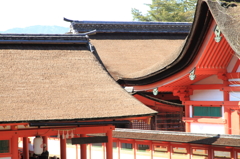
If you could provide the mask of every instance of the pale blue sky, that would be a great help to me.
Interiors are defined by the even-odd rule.
[[[0,27],[0,31],[4,31],[8,29],[19,27],[24,27],[36,25],[56,25],[60,26],[69,27],[69,23],[63,21],[63,16],[69,19],[78,20],[86,20],[109,21],[132,21],[131,8],[139,8],[144,14],[149,8],[143,3],[151,3],[151,0],[0,0],[1,4],[0,15],[1,24]]]

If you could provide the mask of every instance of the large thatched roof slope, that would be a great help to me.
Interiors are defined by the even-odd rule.
[[[90,35],[91,42],[96,48],[98,53],[107,69],[112,76],[117,80],[121,78],[132,78],[137,77],[139,73],[156,63],[161,63],[161,67],[163,67],[170,63],[179,55],[177,50],[184,40],[188,34],[191,27],[191,23],[177,22],[139,22],[105,21],[86,21],[70,20],[65,18],[66,21],[71,22],[71,34],[80,33],[93,30],[97,30],[95,35]]]
[[[109,75],[103,68],[95,54],[89,51],[87,37],[76,36],[48,35],[43,36],[33,35],[0,35],[0,102],[0,122],[19,122],[34,121],[65,120],[82,120],[112,118],[130,117],[151,115],[156,113],[138,101],[122,89]],[[68,42],[70,38],[73,42]]]
[[[199,6],[202,3],[206,2],[218,26],[226,39],[234,51],[239,55],[240,55],[240,31],[239,33],[240,25],[240,0],[231,0],[225,1],[215,0],[217,1],[209,0],[202,0],[199,2]]]
[[[156,82],[166,78],[182,70],[191,64],[199,50],[211,23],[214,19],[220,29],[221,33],[225,38],[235,52],[240,55],[239,26],[240,28],[240,4],[239,0],[231,0],[226,2],[217,0],[198,0],[193,24],[184,44],[179,49],[178,53],[175,54],[179,56],[172,56],[165,66],[162,65],[163,62],[161,61],[145,69],[135,73],[133,77],[124,77],[117,82],[130,85],[144,85]]]

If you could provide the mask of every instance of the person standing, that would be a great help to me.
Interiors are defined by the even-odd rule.
[[[46,144],[43,144],[43,151],[40,157],[40,159],[48,159],[49,155],[49,152],[47,150]]]

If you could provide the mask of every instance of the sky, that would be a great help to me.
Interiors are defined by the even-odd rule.
[[[0,15],[0,31],[5,31],[12,28],[22,28],[30,26],[39,25],[54,25],[66,27],[70,27],[70,23],[63,21],[64,17],[69,19],[76,20],[85,20],[108,21],[132,21],[131,8],[136,8],[145,13],[149,10],[149,7],[143,4],[150,4],[152,0],[0,0],[1,4]]]

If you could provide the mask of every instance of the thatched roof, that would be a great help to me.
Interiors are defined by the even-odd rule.
[[[239,15],[240,11],[240,2],[226,2],[227,6],[228,7],[224,7],[223,2],[218,1],[206,0],[198,0],[194,21],[190,32],[183,46],[179,48],[179,52],[175,54],[180,56],[172,56],[172,58],[163,68],[162,62],[156,63],[144,70],[142,70],[134,74],[134,77],[124,77],[117,82],[128,85],[144,85],[156,82],[171,76],[175,74],[183,69],[189,65],[194,59],[199,50],[200,47],[205,37],[207,31],[213,19],[215,20],[222,33],[231,47],[236,53],[240,55],[239,29],[240,23],[240,19]]]
[[[0,67],[0,122],[16,122],[39,121],[68,120],[84,120],[97,119],[131,117],[152,115],[156,112],[150,109],[138,101],[130,95],[115,82],[104,69],[100,63],[97,55],[91,52],[87,46],[89,46],[88,39],[80,36],[65,36],[73,40],[69,43],[69,39],[64,40],[64,35],[47,35],[43,36],[33,35],[0,35],[0,57],[1,62]]]
[[[217,24],[221,31],[233,50],[239,55],[240,55],[240,42],[239,38],[240,34],[239,30],[240,28],[240,1],[238,0],[218,1],[206,0],[204,2],[203,0],[199,1],[199,7],[201,4],[202,3],[207,3],[208,6]]]
[[[126,40],[118,39],[115,40],[107,39],[102,40],[98,39],[94,39],[90,41],[96,48],[98,53],[107,69],[113,77],[117,80],[124,77],[131,78],[136,77],[139,71],[144,71],[150,66],[156,63],[161,63],[163,67],[172,62],[172,58],[173,59],[178,56],[179,52],[175,50],[179,49],[177,48],[185,41],[182,39],[141,39],[130,39]]]
[[[96,48],[98,53],[107,69],[112,76],[117,80],[120,78],[133,78],[138,76],[138,72],[146,70],[150,66],[156,63],[161,63],[162,67],[163,67],[172,62],[179,54],[178,48],[184,41],[191,27],[191,23],[163,22],[127,22],[105,21],[81,21],[65,19],[66,21],[71,22],[71,27],[72,33],[80,33],[93,30],[96,30],[96,35],[90,35],[91,42]]]

